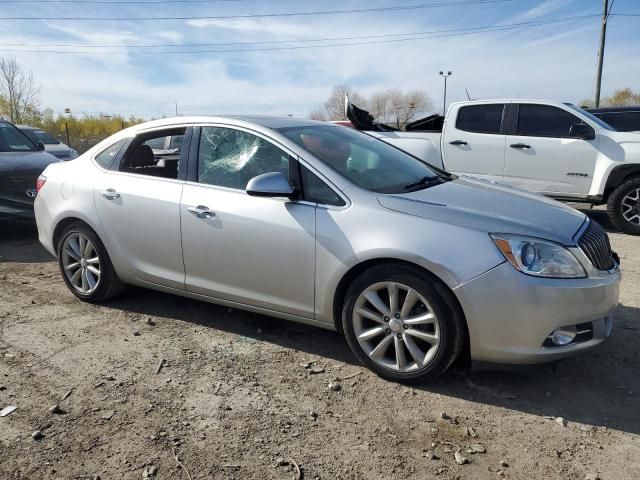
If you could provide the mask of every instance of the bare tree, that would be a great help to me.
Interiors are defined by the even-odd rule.
[[[35,114],[38,110],[38,101],[39,89],[35,84],[32,72],[26,73],[16,59],[0,59],[0,97],[2,97],[2,104],[12,123],[21,123]]]
[[[612,96],[603,98],[601,102],[601,106],[621,106],[640,105],[640,92],[634,92],[631,88],[627,87],[625,88],[615,90]],[[586,99],[580,102],[580,105],[585,107],[592,108],[594,107],[594,102],[590,99]]]
[[[345,113],[345,95],[348,95],[348,99],[359,106],[366,107],[366,100],[356,91],[352,88],[346,85],[339,85],[334,87],[329,99],[324,103],[322,111],[324,115],[323,120],[347,120]],[[317,114],[319,112],[313,112]]]
[[[401,127],[418,116],[432,109],[432,102],[424,92],[417,90],[413,90],[406,93],[397,88],[384,91],[376,92],[370,97],[369,104],[369,110],[377,122]]]

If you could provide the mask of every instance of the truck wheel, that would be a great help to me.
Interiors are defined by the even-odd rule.
[[[640,235],[640,177],[636,177],[625,181],[615,189],[608,199],[607,206],[608,214],[613,225],[619,230],[625,233],[635,235]]]
[[[360,361],[381,377],[393,381],[407,383],[425,382],[436,378],[447,370],[462,351],[466,336],[463,317],[450,293],[434,279],[417,269],[402,265],[390,264],[375,266],[365,272],[353,282],[347,293],[342,313],[342,325],[348,344]]]

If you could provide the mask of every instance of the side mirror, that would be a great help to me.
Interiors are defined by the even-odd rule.
[[[246,193],[251,196],[266,197],[284,197],[289,198],[293,196],[294,190],[285,176],[280,172],[271,172],[256,176],[249,181],[246,187]]]
[[[576,123],[571,125],[569,133],[569,137],[576,138],[586,140],[591,140],[595,139],[595,133],[594,129],[590,126],[586,124],[582,123]]]
[[[40,151],[44,151],[45,149],[45,145],[41,142],[37,142],[37,150]]]

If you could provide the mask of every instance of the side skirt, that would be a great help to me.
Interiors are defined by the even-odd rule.
[[[176,295],[206,302],[261,314],[321,328],[333,331],[336,331],[334,324],[313,319],[289,314],[277,311],[254,306],[232,301],[217,298],[184,290],[180,290],[140,280],[136,280],[135,285],[153,290],[159,291]]]

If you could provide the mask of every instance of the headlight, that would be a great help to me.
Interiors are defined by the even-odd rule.
[[[552,242],[530,237],[505,234],[490,234],[498,248],[509,262],[518,270],[529,275],[554,278],[583,278],[587,276],[585,270],[577,259],[568,249],[561,245]]]

